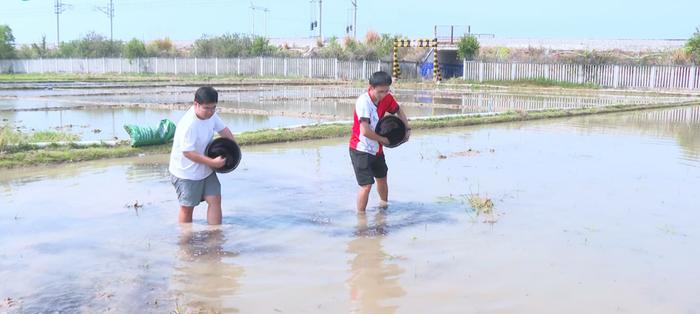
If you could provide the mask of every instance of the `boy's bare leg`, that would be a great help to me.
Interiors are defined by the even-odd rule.
[[[380,208],[384,208],[388,207],[388,188],[387,177],[383,177],[385,178],[376,178],[377,188],[380,200],[379,205]]]
[[[194,207],[192,206],[182,206],[181,204],[180,208],[178,222],[181,223],[191,223],[192,221],[193,211]]]
[[[220,225],[222,222],[221,195],[217,195],[215,196],[205,196],[204,199],[208,204],[207,217],[207,221],[209,225]]]
[[[367,205],[370,192],[371,192],[372,184],[367,184],[369,185],[363,185],[359,187],[357,199],[357,212],[360,213],[364,213]]]

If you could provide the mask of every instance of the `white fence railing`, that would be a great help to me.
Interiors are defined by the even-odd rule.
[[[364,80],[377,70],[391,71],[391,63],[384,61],[343,61],[335,59],[255,57],[251,58],[139,58],[135,59],[113,58],[22,59],[14,60],[0,60],[0,73],[134,73],[208,75],[234,75],[258,77],[279,77],[324,78],[346,80]],[[541,78],[574,83],[591,83],[602,87],[621,88],[665,89],[700,89],[700,67],[696,66],[599,65],[514,63],[463,61],[462,79],[473,81],[536,79]],[[417,79],[421,77],[419,64],[414,62],[401,62],[401,77],[405,79]]]
[[[651,66],[629,65],[594,65],[572,64],[544,64],[522,63],[507,63],[464,61],[462,79],[476,81],[537,79],[541,78],[574,83],[591,83],[602,87],[625,88],[674,89],[700,89],[700,66]]]
[[[255,57],[253,58],[139,58],[135,59],[113,58],[89,58],[0,60],[0,73],[143,73],[160,74],[221,75],[261,76],[324,78],[350,80],[367,80],[372,73],[379,70],[390,71],[391,66],[388,62],[377,60],[343,61],[335,59],[309,58],[289,58]],[[405,78],[415,79],[419,78],[419,68],[417,63],[411,62],[401,63],[402,70]]]

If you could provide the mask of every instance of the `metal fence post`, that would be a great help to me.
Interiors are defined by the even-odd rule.
[[[367,77],[366,64],[367,66],[366,61],[367,60],[363,60],[362,68],[362,72],[361,79],[365,79]]]
[[[689,80],[688,85],[688,89],[693,89],[695,85],[696,79],[696,75],[697,69],[694,65],[690,67]]]
[[[484,78],[484,63],[482,62],[479,63],[478,72],[478,76],[479,82],[483,82]]]
[[[467,67],[467,63],[466,59],[463,59],[463,71],[462,76],[463,80],[466,80]]]

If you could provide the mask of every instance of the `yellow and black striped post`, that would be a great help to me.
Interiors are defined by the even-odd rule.
[[[400,67],[398,59],[398,48],[400,43],[403,48],[404,39],[400,40],[396,39],[394,40],[393,51],[392,76],[393,76],[395,80],[399,79],[401,73],[400,72]]]
[[[437,38],[434,38],[432,41],[433,52],[434,56],[433,69],[434,79],[437,83],[441,81],[441,75],[439,67],[438,56],[438,45]]]
[[[427,48],[431,47],[431,40],[429,39],[418,39],[418,47],[421,48]]]
[[[434,80],[437,82],[441,81],[441,76],[438,59],[438,44],[437,38],[432,39],[416,39],[416,46],[422,48],[433,48],[434,59],[433,62],[433,70]],[[394,39],[393,52],[392,75],[393,79],[400,79],[401,72],[398,57],[398,47],[411,47],[411,39]]]

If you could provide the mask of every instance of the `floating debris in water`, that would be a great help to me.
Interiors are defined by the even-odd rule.
[[[497,222],[500,215],[496,214],[494,210],[494,203],[490,198],[481,196],[478,194],[470,194],[466,197],[470,205],[475,211],[477,217],[483,216],[483,220],[482,222],[486,223],[493,224]]]
[[[486,197],[483,197],[478,194],[471,194],[467,197],[471,207],[477,211],[477,214],[483,214],[492,213],[494,205],[491,199]]]
[[[138,202],[138,200],[137,200],[133,203],[127,204],[126,206],[127,208],[131,208],[138,209],[143,207],[144,205]]]
[[[452,203],[461,202],[460,200],[456,198],[451,194],[448,196],[441,196],[437,198],[437,202],[440,203]]]
[[[468,150],[464,151],[462,151],[451,154],[452,157],[458,157],[471,156],[475,156],[480,154],[480,151],[469,148]]]

